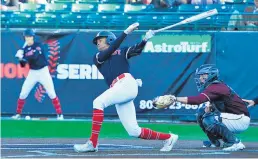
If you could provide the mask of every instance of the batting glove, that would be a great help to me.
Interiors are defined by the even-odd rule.
[[[127,28],[124,32],[125,34],[129,34],[138,28],[139,24],[138,22],[136,23],[134,23]]]
[[[146,32],[146,34],[144,38],[145,41],[147,41],[155,35],[155,32],[152,30],[148,30],[150,31]]]
[[[18,50],[15,56],[16,57],[20,59],[22,59],[24,55],[24,51],[20,49],[21,50]]]

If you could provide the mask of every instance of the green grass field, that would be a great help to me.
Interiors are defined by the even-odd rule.
[[[62,121],[40,120],[35,121],[33,120],[1,120],[2,138],[89,138],[91,131],[91,121]],[[180,135],[180,140],[201,140],[206,139],[205,135],[202,131],[197,124],[179,124],[157,123],[139,123],[140,126],[150,128],[157,131],[166,132],[170,132],[175,133]],[[104,122],[102,128],[100,135],[101,138],[130,138],[120,122]],[[258,141],[257,135],[258,127],[251,126],[248,130],[239,135],[240,139],[244,141]]]

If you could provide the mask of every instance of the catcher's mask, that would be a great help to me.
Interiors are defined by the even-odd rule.
[[[99,32],[93,40],[93,42],[96,46],[97,45],[97,41],[99,38],[106,37],[106,41],[109,46],[114,40],[115,42],[116,38],[115,34],[111,33],[113,32],[106,31],[102,31],[100,32]]]
[[[198,91],[200,92],[204,90],[209,84],[215,80],[217,80],[219,76],[219,71],[215,66],[214,64],[205,64],[203,65],[202,65],[198,68],[196,69],[195,76],[195,80],[197,87]]]

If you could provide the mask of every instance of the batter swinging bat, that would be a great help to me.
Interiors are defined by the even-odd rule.
[[[214,9],[207,11],[191,17],[184,20],[175,24],[169,26],[156,30],[153,31],[156,33],[172,28],[176,26],[177,26],[189,23],[203,19],[208,17],[211,16],[218,14],[218,13],[217,9]]]

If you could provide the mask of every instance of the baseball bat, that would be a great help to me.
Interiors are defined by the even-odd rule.
[[[25,41],[22,47],[23,50],[26,46],[27,44],[27,42],[26,41]],[[17,52],[15,56],[15,57],[19,58],[17,56]],[[21,49],[20,48],[20,50],[21,50]]]
[[[218,14],[218,13],[217,9],[214,9],[207,11],[191,17],[184,20],[175,24],[169,26],[156,30],[153,31],[156,33],[172,28],[176,26],[177,26],[189,23],[203,19],[208,17],[211,16]]]
[[[27,43],[25,40],[23,47],[22,48],[24,49],[26,47]]]

